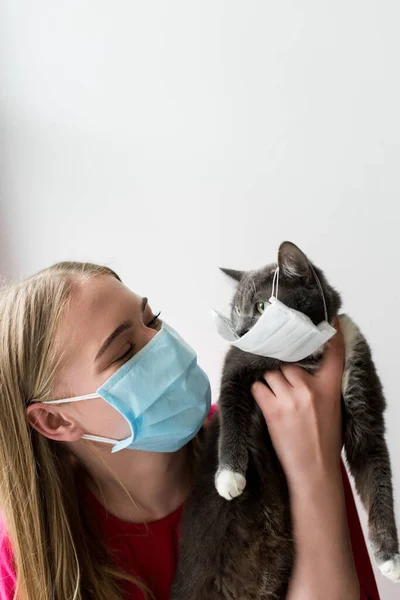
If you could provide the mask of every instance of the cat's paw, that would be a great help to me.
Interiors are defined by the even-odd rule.
[[[217,471],[215,478],[215,486],[220,496],[224,497],[225,499],[230,500],[240,495],[243,491],[246,485],[246,479],[242,474],[234,472],[230,470],[225,468]]]
[[[380,570],[382,574],[391,580],[395,582],[400,582],[400,554],[395,554],[391,559],[382,563],[378,565]]]

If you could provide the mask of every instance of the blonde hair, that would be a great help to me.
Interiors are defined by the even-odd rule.
[[[131,576],[120,572],[113,566],[112,558],[100,538],[100,534],[78,491],[87,480],[88,474],[80,463],[70,455],[64,446],[41,435],[28,425],[25,407],[34,398],[51,398],[55,375],[60,361],[54,342],[57,328],[76,284],[88,278],[104,275],[118,276],[109,268],[88,263],[64,262],[54,265],[19,283],[2,287],[0,294],[0,501],[12,547],[17,577],[16,597],[29,600],[122,600],[122,593],[119,587],[123,579],[136,583],[145,593],[146,587]]]

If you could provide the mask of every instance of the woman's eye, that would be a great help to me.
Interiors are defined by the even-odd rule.
[[[240,308],[237,306],[235,306],[234,309],[234,311],[237,317],[238,315],[238,318],[241,314]]]
[[[120,362],[127,358],[133,352],[135,345],[131,343],[128,343],[128,348],[125,352],[115,359],[114,363]]]
[[[263,314],[265,310],[265,303],[263,302],[258,302],[256,305],[256,307],[257,311],[261,314]]]

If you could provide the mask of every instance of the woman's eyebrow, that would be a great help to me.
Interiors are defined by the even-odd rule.
[[[117,337],[132,326],[132,321],[128,320],[120,324],[109,336],[103,343],[100,348],[96,356],[95,361],[97,361],[104,353]]]

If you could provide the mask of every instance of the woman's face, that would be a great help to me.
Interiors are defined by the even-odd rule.
[[[154,337],[161,325],[146,299],[135,294],[112,276],[105,275],[91,278],[76,286],[68,308],[64,314],[56,335],[56,347],[64,356],[64,360],[57,375],[54,390],[53,399],[58,399],[89,394],[95,392],[110,376]],[[118,440],[126,438],[130,435],[130,428],[123,416],[100,397],[66,404],[52,405],[34,403],[27,409],[31,425],[41,433],[52,439],[63,441],[78,441],[84,433],[102,436]]]

